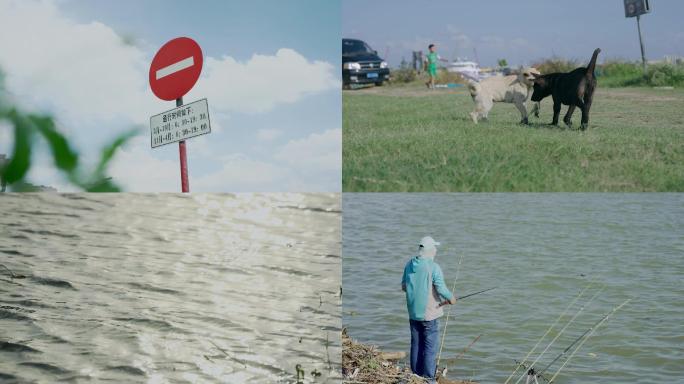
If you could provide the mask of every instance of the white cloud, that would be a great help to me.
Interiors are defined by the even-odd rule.
[[[8,122],[4,121],[0,121],[0,154],[5,154],[9,157],[11,155],[13,148],[12,144],[14,140],[14,131],[12,126]]]
[[[60,192],[77,192],[78,188],[70,184],[64,175],[54,167],[32,167],[26,177],[26,181],[27,181],[36,185],[45,185],[56,189]],[[52,164],[53,160],[50,153],[46,151],[36,153],[33,160],[39,163]],[[49,183],[44,180],[51,180]]]
[[[139,47],[125,44],[122,38],[111,28],[99,22],[79,24],[64,17],[53,2],[15,1],[3,1],[0,5],[0,66],[7,74],[8,89],[15,91],[23,103],[30,107],[50,108],[69,124],[75,122],[83,123],[83,118],[105,120],[115,116],[124,116],[137,123],[144,123],[151,112],[168,107],[168,103],[158,102],[148,89],[147,74],[151,52],[145,52]],[[222,112],[265,112],[279,104],[296,102],[304,96],[340,87],[336,68],[328,62],[311,61],[292,49],[282,48],[273,55],[256,54],[245,63],[228,56],[220,58],[206,57],[202,77],[192,93],[209,98],[213,109]],[[17,31],[21,31],[21,38],[17,38]],[[29,19],[31,27],[25,28]]]
[[[281,130],[273,129],[259,129],[257,132],[257,137],[259,140],[266,141],[271,141],[276,139],[281,136],[283,132]]]
[[[7,89],[28,109],[49,110],[57,115],[67,131],[77,131],[80,126],[86,126],[116,117],[126,117],[126,124],[144,121],[154,102],[146,93],[146,72],[145,54],[137,47],[124,44],[122,40],[112,29],[101,23],[77,24],[62,16],[53,2],[17,1],[3,1],[0,5],[0,67],[6,74]]]
[[[200,191],[220,191],[243,192],[281,191],[286,189],[284,186],[289,178],[290,172],[287,168],[266,162],[251,159],[243,154],[237,154],[223,157],[222,168],[215,172],[190,180],[191,190]]]
[[[147,75],[150,60],[156,47],[126,44],[117,32],[101,22],[78,23],[64,15],[54,1],[28,1],[0,0],[0,68],[6,75],[6,88],[11,98],[27,110],[50,112],[55,116],[62,131],[75,140],[75,145],[82,153],[81,159],[97,159],[99,150],[106,141],[136,124],[146,127],[151,114],[169,109],[170,103],[157,100],[149,89]],[[330,63],[308,59],[292,49],[283,48],[272,54],[257,54],[242,62],[228,56],[217,58],[206,56],[202,78],[188,96],[188,101],[207,96],[210,105],[213,135],[223,131],[232,113],[266,113],[275,107],[295,103],[308,96],[340,88],[338,69]],[[258,130],[253,144],[261,146],[270,158],[257,160],[243,156],[223,157],[223,146],[212,137],[199,138],[189,142],[194,156],[202,156],[221,166],[221,172],[212,172],[198,165],[195,179],[191,178],[191,188],[208,191],[249,190],[288,190],[281,187],[289,176],[297,182],[315,183],[322,179],[328,185],[328,176],[339,177],[341,146],[341,135],[337,136],[338,143],[334,144],[329,132],[313,135],[306,139],[295,140],[278,150],[276,139],[287,138],[287,132],[266,128]],[[149,149],[149,132],[144,128],[142,134],[119,151],[115,156],[109,171],[115,182],[129,191],[179,191],[178,161],[163,150]],[[31,174],[35,183],[62,185],[58,175],[48,170],[34,169]],[[48,156],[37,156],[34,167],[54,168]],[[306,143],[317,141],[331,152],[335,147],[336,153],[321,152]],[[3,150],[12,151],[4,141],[12,134],[0,128]],[[327,174],[320,174],[321,169],[332,170]],[[311,154],[310,161],[306,161],[306,152]],[[303,181],[301,174],[312,178]],[[319,186],[316,190],[324,190],[328,187]]]
[[[108,174],[113,178],[113,182],[122,187],[124,191],[147,192],[180,192],[180,173],[178,160],[173,161],[156,158],[151,150],[148,139],[140,137],[134,140],[124,148],[119,150],[116,155],[116,160],[110,165]]]
[[[331,129],[320,133],[314,133],[305,138],[290,141],[286,144],[275,154],[275,158],[293,166],[298,168],[333,171],[339,171],[341,162],[341,153],[342,133],[341,129]]]
[[[222,168],[217,171],[191,180],[191,191],[218,191],[222,190],[239,191],[251,191],[255,192],[273,190],[286,191],[338,191],[340,187],[341,169],[341,129],[331,129],[320,133],[313,133],[306,137],[289,141],[277,150],[272,161],[255,160],[244,154],[226,155],[221,157]]]
[[[226,111],[236,111],[250,113],[266,112],[278,104],[295,102],[307,95],[338,88],[340,84],[335,67],[331,63],[320,61],[310,61],[292,49],[280,48],[274,56],[254,54],[251,59],[245,62],[240,62],[228,56],[217,59],[210,57],[205,60],[204,79],[198,84],[196,93],[207,96],[219,108]]]

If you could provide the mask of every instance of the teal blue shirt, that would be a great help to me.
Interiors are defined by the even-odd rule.
[[[430,321],[442,315],[442,310],[438,305],[440,301],[453,299],[453,295],[446,286],[441,268],[432,259],[415,256],[405,265],[402,281],[402,285],[406,286],[406,295],[407,307],[410,319],[421,321]]]

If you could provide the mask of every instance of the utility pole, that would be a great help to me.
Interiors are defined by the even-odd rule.
[[[642,64],[644,74],[646,74],[646,66],[645,51],[640,25],[640,15],[637,15],[636,19],[637,21],[638,32],[639,36],[640,48],[641,52]]]
[[[644,76],[646,75],[647,63],[646,63],[644,42],[643,41],[640,24],[640,16],[647,13],[651,13],[651,8],[648,0],[624,0],[625,17],[628,18],[632,17],[636,17],[638,30],[640,47],[641,53],[642,65]]]

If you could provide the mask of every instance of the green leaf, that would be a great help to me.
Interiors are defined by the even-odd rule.
[[[29,115],[29,118],[43,136],[48,142],[50,146],[55,164],[58,168],[67,172],[70,173],[74,171],[78,165],[78,154],[72,150],[66,138],[56,130],[52,118],[34,115]]]
[[[102,149],[100,160],[97,167],[94,172],[95,176],[101,178],[104,174],[104,172],[117,149],[126,143],[128,140],[137,135],[137,130],[135,129],[124,133],[118,136],[111,144]]]
[[[31,150],[31,143],[34,132],[32,125],[29,120],[19,114],[14,108],[7,112],[7,118],[14,124],[14,148],[13,153],[8,164],[0,170],[5,183],[12,184],[21,180],[24,178],[30,166]]]
[[[113,183],[110,178],[105,178],[98,182],[91,184],[85,188],[87,192],[121,192],[120,188]]]

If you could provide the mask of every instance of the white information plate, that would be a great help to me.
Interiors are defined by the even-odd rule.
[[[151,138],[151,147],[153,148],[201,135],[210,133],[211,131],[207,99],[202,99],[153,116],[150,118]]]

